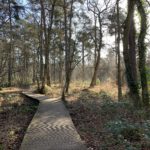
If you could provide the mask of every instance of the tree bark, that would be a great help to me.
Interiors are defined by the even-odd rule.
[[[82,41],[82,79],[83,83],[85,79],[85,66],[84,53],[84,41]]]
[[[119,4],[119,0],[117,0],[117,27],[118,31],[117,46],[117,50],[118,58],[117,56],[118,60],[118,65],[117,63],[118,72],[117,76],[118,82],[118,100],[119,102],[122,98],[122,88],[121,73],[121,63],[120,48],[120,38],[121,40],[120,36],[121,32],[120,23],[120,11]]]
[[[66,0],[64,0],[64,8],[63,6],[64,14],[64,24],[65,28],[64,26],[65,34],[65,82],[63,87],[62,96],[62,97],[65,101],[65,93],[68,93],[69,89],[70,81],[71,81],[72,69],[73,55],[74,51],[72,50],[71,52],[72,36],[72,26],[73,10],[73,6],[74,0],[71,0],[70,8],[69,21],[69,26],[67,26],[67,5]],[[68,36],[67,32],[68,34],[67,29],[69,32],[69,36]]]
[[[128,0],[128,12],[127,17],[125,21],[124,28],[123,45],[124,63],[125,61],[126,74],[128,86],[130,91],[130,95],[133,101],[134,106],[140,107],[141,104],[139,94],[138,83],[136,78],[137,74],[136,65],[136,55],[134,47],[130,44],[132,43],[132,44],[136,41],[131,41],[132,38],[131,37],[133,33],[132,28],[133,30],[133,18],[134,14],[135,0]]]
[[[50,53],[49,49],[50,47],[50,40],[52,27],[53,21],[53,16],[55,4],[56,1],[53,2],[52,7],[50,18],[50,22],[49,29],[47,29],[46,20],[45,8],[44,7],[43,0],[40,0],[41,10],[41,14],[43,26],[44,40],[44,53],[45,59],[44,70],[44,74],[42,80],[42,84],[41,91],[43,94],[45,87],[46,82],[49,87],[51,85],[50,74],[50,62],[49,64],[50,59],[49,61],[50,55],[49,57]]]
[[[43,69],[44,71],[43,64],[43,28],[42,30],[43,26],[42,19],[42,14],[41,12],[41,17],[40,26],[39,39],[39,43],[40,53],[39,51],[40,55],[40,58],[39,56],[40,60],[40,79],[42,82],[43,74]]]
[[[66,76],[68,68],[68,63],[67,65],[68,61],[68,44],[67,31],[67,27],[68,29],[67,24],[67,12],[66,8],[67,10],[66,0],[64,0],[64,4],[63,8],[64,14],[64,30],[65,34],[64,37],[65,45],[64,43],[65,51],[65,61],[64,59],[65,73],[64,77],[65,79],[64,84],[62,90],[62,100],[65,101],[65,96],[66,82]]]
[[[147,21],[146,12],[144,8],[143,4],[144,3],[140,0],[135,1],[137,2],[137,6],[139,14],[140,14],[141,20],[140,34],[139,35],[138,42],[139,58],[139,68],[141,80],[142,93],[142,97],[143,105],[146,107],[150,106],[149,105],[149,99],[148,86],[147,82],[146,67],[146,49],[145,40],[147,29]]]
[[[99,43],[97,50],[97,57],[95,66],[94,71],[94,72],[90,86],[91,87],[93,87],[97,84],[95,84],[98,72],[100,63],[101,55],[102,41],[103,36],[102,29],[102,22],[100,14],[98,15],[99,25],[99,41],[98,45]]]
[[[12,86],[12,17],[11,4],[10,0],[8,1],[9,3],[9,21],[10,35],[10,39],[8,56],[9,56],[8,61],[8,86]]]
[[[74,0],[71,0],[71,4],[69,5],[71,5],[69,17],[69,29],[68,27],[69,32],[68,47],[67,62],[68,60],[67,64],[68,68],[67,66],[66,75],[66,86],[65,93],[68,93],[69,92],[69,88],[71,79],[72,71],[72,63],[73,59],[72,61],[73,56],[72,58],[73,54],[73,49],[71,52],[71,46],[72,40],[71,42],[72,38],[72,25],[73,11],[73,6]]]
[[[96,85],[96,73],[95,68],[96,70],[96,66],[97,64],[98,66],[97,61],[99,58],[98,59],[99,56],[97,54],[97,48],[98,50],[97,45],[97,18],[95,12],[95,8],[94,11],[94,28],[95,26],[94,31],[94,38],[95,42],[94,40],[95,47],[94,52],[94,71],[90,85],[90,87],[92,87]]]
[[[44,69],[44,73],[42,78],[42,82],[41,93],[44,93],[45,89],[46,80],[47,74],[47,67],[48,63],[47,65],[48,59],[47,61],[48,57],[47,52],[48,51],[47,38],[46,24],[45,15],[45,10],[43,2],[43,0],[40,0],[41,10],[41,14],[43,27],[42,27],[44,31],[43,30],[44,34],[44,52],[45,60]]]
[[[50,12],[49,10],[49,16],[50,20],[48,21],[50,21],[50,25],[49,25],[48,29],[47,33],[48,31],[47,36],[47,43],[48,47],[47,54],[47,85],[50,86],[51,86],[51,82],[50,69],[50,65],[49,61],[51,61],[49,59],[50,55],[49,57],[50,53],[50,48],[51,34],[53,22],[54,12],[56,0],[54,0],[52,3],[52,7]]]

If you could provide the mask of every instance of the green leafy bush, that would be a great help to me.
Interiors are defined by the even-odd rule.
[[[129,141],[139,141],[142,137],[143,132],[142,131],[137,125],[131,124],[125,121],[117,120],[115,121],[111,121],[107,123],[106,127],[109,132],[113,133],[114,136],[118,138],[121,136],[125,139],[127,139]]]
[[[150,140],[150,120],[146,120],[148,121],[144,121],[143,125],[142,123],[142,127],[144,130],[144,137]]]
[[[112,115],[117,118],[118,117],[122,118],[122,114],[123,115],[125,114],[120,112],[124,111],[128,111],[129,113],[129,110],[131,114],[134,110],[133,105],[128,102],[115,102],[108,100],[105,101],[104,100],[101,106],[101,112],[102,114],[106,114],[106,113],[110,115],[111,117]]]
[[[145,121],[141,123],[129,123],[128,121],[124,120],[114,120],[116,121],[111,121],[106,124],[105,127],[105,128],[109,133],[113,134],[114,138],[115,140],[116,138],[116,142],[119,143],[123,144],[126,148],[126,150],[141,150],[142,146],[143,147],[146,149],[150,149],[150,120]]]
[[[31,105],[27,106],[22,105],[19,110],[19,112],[24,113],[31,113],[35,111],[35,110],[39,107],[35,105],[29,106]]]
[[[125,122],[120,120],[115,120],[117,121],[111,121],[106,124],[106,129],[110,132],[114,134],[112,135],[118,136],[116,135],[120,135],[123,129],[126,128],[126,123]]]
[[[105,102],[108,103],[106,102],[110,103],[108,102],[113,102],[111,96],[106,93],[105,91],[101,90],[99,93],[100,98]]]

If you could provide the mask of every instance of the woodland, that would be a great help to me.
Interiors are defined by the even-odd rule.
[[[84,141],[89,150],[150,150],[150,0],[0,0],[0,150],[18,150],[26,130],[32,118],[38,107],[38,103],[21,96],[21,90],[31,90],[35,93],[45,94],[51,97],[61,97],[72,118],[74,124],[83,141]]]

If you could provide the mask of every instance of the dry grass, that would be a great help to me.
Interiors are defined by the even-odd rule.
[[[69,92],[66,96],[70,98],[71,99],[73,99],[74,95],[76,97],[81,94],[82,91],[88,89],[90,93],[91,92],[92,92],[96,94],[101,93],[99,92],[104,91],[114,99],[116,100],[117,98],[117,87],[116,83],[110,81],[108,82],[102,83],[98,83],[95,87],[91,88],[89,88],[90,82],[91,81],[84,81],[86,82],[78,81],[74,81],[70,83]],[[58,84],[53,84],[49,87],[50,86],[46,86],[46,95],[48,95],[48,96],[53,98],[54,97],[60,97],[61,95],[62,89],[62,85]],[[122,87],[123,94],[124,96],[127,90],[127,87],[125,86]],[[32,86],[31,85],[31,89],[34,91],[36,91],[37,87],[36,85]]]
[[[112,99],[117,100],[117,87],[116,83],[110,81],[108,82],[103,83],[99,83],[94,87],[89,89],[90,81],[84,81],[86,82],[78,81],[73,81],[75,82],[71,82],[69,90],[69,94],[65,96],[67,96],[70,100],[72,100],[79,96],[82,92],[84,90],[88,89],[89,92],[94,92],[92,93],[98,94],[102,91],[106,92],[106,93],[112,97]],[[63,85],[57,84],[52,84],[51,87],[47,86],[46,87],[46,95],[53,98],[55,97],[59,97],[61,96],[62,86]],[[15,87],[11,87],[9,88],[3,88],[0,92],[0,94],[7,93],[19,93],[23,91],[23,89]],[[124,86],[122,87],[123,95],[125,95],[126,94],[127,88],[128,87]],[[37,87],[36,85],[33,85],[29,88],[33,91],[36,91]]]
[[[78,100],[76,99],[79,98],[79,97],[83,92],[84,91],[88,90],[88,93],[94,93],[92,94],[97,96],[94,98],[98,97],[98,96],[100,92],[104,92],[108,94],[106,95],[108,95],[115,101],[117,101],[118,93],[117,85],[113,82],[107,82],[98,84],[94,87],[93,88],[89,88],[89,86],[90,82],[86,82],[84,83],[77,81],[79,82],[74,82],[70,84],[70,90],[68,96],[67,94],[67,99],[70,101]],[[123,95],[125,95],[127,91],[127,87],[125,86],[123,86],[122,89]]]
[[[71,82],[69,90],[69,92],[66,96],[69,101],[74,101],[78,99],[81,94],[82,94],[84,90],[88,90],[90,92],[88,93],[92,93],[96,95],[97,95],[101,92],[105,92],[116,101],[117,101],[117,85],[113,82],[100,83],[95,86],[96,87],[90,88],[89,89],[90,82],[86,81],[87,82],[78,81],[74,81],[76,82]],[[61,95],[62,89],[62,85],[58,84],[52,84],[51,87],[47,86],[46,87],[46,95],[47,95],[52,98],[56,97],[60,97]],[[126,94],[127,88],[128,87],[124,86],[122,87],[123,95],[125,95]],[[37,88],[37,86],[32,86],[33,91],[35,91]]]
[[[45,88],[45,94],[49,96],[51,98],[60,97],[61,95],[61,86],[58,84],[52,84],[50,87],[46,85]]]
[[[98,93],[101,91],[105,91],[106,93],[112,97],[112,99],[117,99],[118,94],[117,96],[118,92],[117,85],[115,83],[111,82],[107,82],[105,83],[101,83],[100,85],[94,86],[96,87],[89,89],[92,91]],[[127,90],[127,87],[125,86],[123,86],[122,89],[123,94],[124,96]]]
[[[5,87],[7,88],[3,88],[0,90],[0,94],[5,93],[13,93],[16,92],[14,93],[18,92],[18,93],[22,91],[22,89],[15,87]]]

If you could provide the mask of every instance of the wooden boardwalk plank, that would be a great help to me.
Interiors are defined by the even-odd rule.
[[[40,103],[38,109],[29,126],[22,142],[20,150],[86,150],[86,148],[75,128],[72,121],[70,116],[62,101],[58,98],[52,99],[50,99],[46,96],[38,94],[26,93],[22,93],[25,95],[31,98],[38,100]]]

